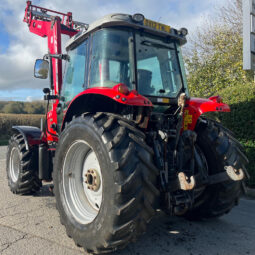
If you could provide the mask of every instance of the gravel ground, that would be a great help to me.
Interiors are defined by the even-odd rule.
[[[4,160],[6,156],[7,146],[0,146],[0,160],[3,161]]]
[[[186,255],[194,255],[205,254],[209,255],[236,254],[255,254],[255,200],[241,199],[239,206],[234,208],[231,213],[220,218],[208,221],[196,222],[190,222],[178,217],[168,217],[159,212],[149,226],[147,233],[140,238],[137,243],[131,244],[125,249],[114,255],[177,255],[181,254]],[[8,187],[5,172],[5,160],[6,147],[0,147],[0,254],[45,254],[49,253],[54,254],[84,254],[83,250],[75,246],[72,239],[67,238],[64,227],[60,224],[58,212],[55,208],[55,199],[48,190],[48,186],[46,184],[39,193],[33,196],[18,196],[11,193]]]

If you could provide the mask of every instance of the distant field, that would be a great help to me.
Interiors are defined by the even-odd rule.
[[[40,127],[40,119],[45,116],[44,115],[36,114],[6,114],[0,113],[0,145],[4,145],[7,144],[8,140],[12,133],[11,131],[11,127],[14,125],[23,125]]]

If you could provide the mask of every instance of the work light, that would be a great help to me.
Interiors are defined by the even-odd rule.
[[[180,30],[180,34],[184,36],[186,36],[188,33],[188,29],[186,28],[181,28]]]
[[[138,23],[142,23],[144,19],[144,15],[139,13],[137,13],[133,15],[132,18],[133,21]]]

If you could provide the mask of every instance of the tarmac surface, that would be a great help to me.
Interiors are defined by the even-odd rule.
[[[190,222],[178,217],[170,217],[159,212],[148,227],[147,233],[140,238],[136,244],[130,244],[126,249],[113,254],[116,255],[179,255],[201,255],[205,254],[209,255],[236,254],[255,254],[255,200],[248,200],[243,198],[240,202],[239,206],[235,207],[229,214],[217,219],[199,222]],[[81,248],[76,247],[72,239],[68,238],[65,232],[65,228],[60,224],[58,212],[55,207],[55,199],[49,191],[46,184],[40,192],[35,195],[23,196],[14,195],[9,190],[7,183],[5,169],[6,164],[5,159],[6,147],[0,147],[0,254],[24,254],[28,255],[33,254],[85,254]]]

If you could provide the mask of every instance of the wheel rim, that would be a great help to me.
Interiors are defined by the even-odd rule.
[[[63,183],[64,197],[68,208],[72,215],[79,223],[83,224],[87,224],[93,221],[96,217],[98,215],[102,200],[102,175],[100,166],[96,155],[94,151],[87,143],[82,140],[78,140],[73,143],[68,150],[65,156],[63,168]]]
[[[10,176],[13,182],[17,182],[19,176],[20,170],[20,161],[19,150],[15,147],[13,147],[10,154],[10,164],[9,162],[10,170]]]

